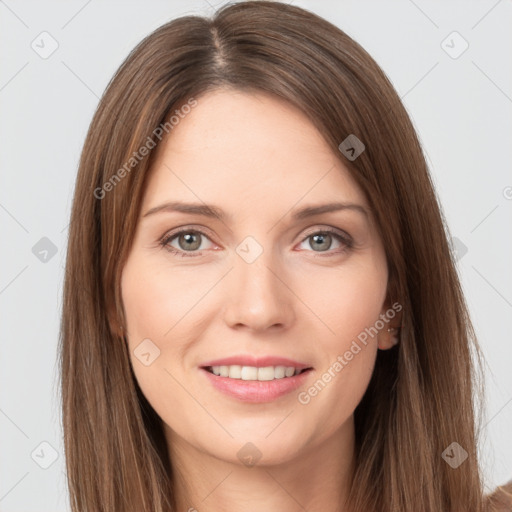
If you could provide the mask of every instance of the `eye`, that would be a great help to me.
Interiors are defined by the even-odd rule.
[[[159,243],[164,248],[171,253],[185,257],[193,257],[202,255],[202,250],[212,249],[203,245],[203,238],[211,242],[211,241],[205,233],[196,229],[182,229],[180,230],[163,236]],[[327,254],[318,254],[318,256],[332,256],[346,252],[353,247],[353,240],[347,235],[341,233],[333,228],[327,228],[308,234],[301,243],[301,245],[309,241],[309,246],[313,251]],[[330,250],[333,241],[337,241],[340,246],[335,250]],[[178,245],[172,245],[173,243]]]
[[[343,234],[332,228],[328,228],[318,231],[309,234],[300,244],[308,243],[309,247],[313,249],[313,252],[325,252],[328,254],[320,254],[320,256],[331,256],[334,254],[339,254],[348,251],[353,245],[352,239],[347,235]],[[330,250],[333,240],[335,240],[339,243],[341,243],[341,247],[334,251]]]
[[[160,245],[170,252],[182,256],[197,256],[201,254],[201,250],[205,250],[210,247],[203,247],[202,239],[203,237],[209,240],[206,234],[201,231],[193,229],[182,229],[182,230],[169,234],[164,235],[160,242]],[[171,245],[174,240],[178,246],[178,247]]]

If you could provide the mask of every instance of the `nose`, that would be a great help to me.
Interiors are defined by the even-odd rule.
[[[224,312],[226,324],[232,328],[239,329],[247,329],[260,332],[270,329],[285,329],[290,327],[295,319],[293,300],[294,296],[284,276],[285,272],[276,265],[269,253],[263,252],[254,262],[248,263],[236,254],[233,270],[229,274],[228,296]]]

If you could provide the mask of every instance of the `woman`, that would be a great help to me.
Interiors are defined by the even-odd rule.
[[[332,24],[298,7],[272,2],[246,2],[221,8],[212,20],[193,16],[177,19],[156,30],[133,50],[109,84],[91,124],[81,158],[70,225],[61,337],[63,420],[69,486],[73,511],[277,510],[370,511],[485,511],[499,502],[484,499],[477,453],[479,427],[472,401],[484,396],[471,356],[481,357],[447,240],[447,230],[418,139],[401,101],[377,63],[355,42]]]

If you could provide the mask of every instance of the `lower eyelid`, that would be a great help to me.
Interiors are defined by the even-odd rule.
[[[205,232],[193,229],[185,229],[163,237],[160,242],[161,246],[170,252],[175,254],[179,254],[189,256],[201,255],[206,249],[191,251],[187,251],[170,246],[169,243],[184,233],[194,233],[205,238],[215,245],[215,244]],[[332,249],[325,251],[305,251],[315,253],[320,256],[334,255],[347,250],[352,247],[352,241],[347,235],[346,237],[334,231],[326,230],[318,230],[303,237],[299,245],[303,243],[315,235],[320,234],[328,234],[340,242],[344,247],[340,249],[340,248],[334,250]]]
[[[197,254],[201,254],[201,252],[208,249],[197,250],[193,251],[186,251],[182,249],[178,249],[169,245],[173,241],[181,235],[185,233],[193,233],[206,239],[211,243],[215,245],[208,235],[200,231],[191,229],[179,231],[167,236],[164,236],[160,243],[165,248],[171,252],[178,253],[191,254],[189,255]]]
[[[303,244],[305,242],[312,237],[319,234],[327,234],[335,239],[341,244],[341,248],[334,249],[330,249],[326,251],[315,251],[311,250],[306,252],[311,252],[317,255],[329,255],[338,254],[343,251],[347,250],[352,247],[353,244],[351,239],[336,232],[332,231],[325,230],[323,231],[319,231],[309,234],[303,238],[299,245]]]

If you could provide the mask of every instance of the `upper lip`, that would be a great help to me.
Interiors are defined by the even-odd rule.
[[[279,366],[292,367],[301,370],[313,367],[312,366],[287,358],[275,356],[262,356],[258,357],[250,355],[235,355],[225,358],[213,360],[205,362],[200,365],[201,367],[220,366],[228,366],[235,365],[257,367]]]

